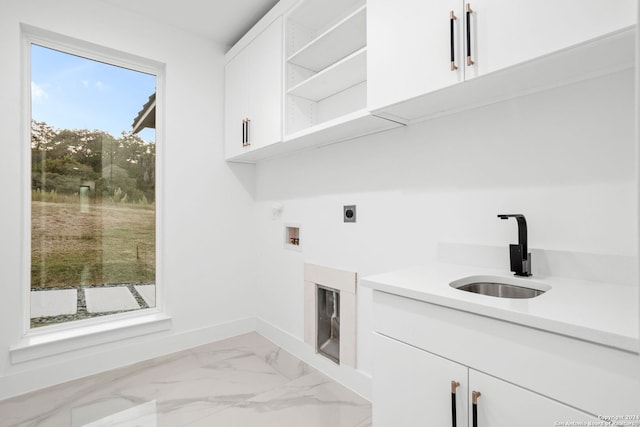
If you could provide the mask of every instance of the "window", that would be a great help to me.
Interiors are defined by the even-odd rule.
[[[157,75],[150,66],[135,67],[130,60],[120,61],[109,52],[108,58],[69,45],[36,41],[30,43],[31,113],[30,150],[31,156],[31,200],[30,327],[34,328],[126,312],[134,312],[156,307],[156,152],[155,131]]]

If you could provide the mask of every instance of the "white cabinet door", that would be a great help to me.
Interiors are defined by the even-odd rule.
[[[243,134],[244,126],[243,121],[247,114],[247,106],[249,103],[249,86],[247,85],[248,77],[247,73],[248,69],[248,57],[246,48],[230,61],[226,64],[225,71],[225,158],[230,158],[242,153],[246,147],[243,147]]]
[[[436,1],[414,0],[367,0],[367,59],[368,109],[371,111],[460,82],[463,78],[464,67],[461,63],[462,53],[461,32],[463,25],[462,0],[442,0]],[[450,14],[452,10],[457,18],[454,22],[454,41],[456,70],[451,71],[450,50]]]
[[[414,0],[367,0],[367,69],[368,77],[367,106],[370,111],[385,112],[403,118],[411,114],[403,114],[403,108],[384,111],[384,108],[408,101],[467,80],[531,60],[634,25],[637,19],[635,0],[545,0],[525,1],[503,0],[442,0],[436,1]],[[457,18],[454,22],[454,57],[458,70],[450,70],[450,14],[452,10]],[[473,65],[466,65],[468,46]],[[468,30],[470,43],[466,43]],[[467,18],[467,6],[471,11]],[[414,108],[421,109],[418,102]]]
[[[477,400],[477,427],[550,427],[560,425],[588,425],[588,420],[595,426],[599,420],[585,413],[519,387],[471,369],[469,369],[469,396],[476,390],[481,393]],[[474,410],[470,399],[469,404],[469,425],[473,425]]]
[[[417,426],[452,426],[452,407],[451,380],[459,383],[455,399],[457,427],[467,427],[467,368],[461,365],[376,333],[374,337],[373,398],[373,425],[377,427]]]
[[[249,76],[249,101],[247,117],[249,121],[249,142],[252,149],[258,148],[278,142],[282,139],[283,65],[282,17],[275,21],[253,41],[248,58]]]
[[[225,158],[229,159],[245,152],[281,141],[282,137],[282,78],[283,56],[282,33],[282,18],[280,17],[272,23],[235,57],[226,64],[225,71]],[[247,125],[242,121],[249,119]],[[242,143],[246,140],[247,144]]]
[[[472,58],[476,64],[465,69],[465,79],[491,72],[554,52],[635,24],[636,20],[636,0],[618,0],[614,1],[598,0],[546,0],[524,1],[502,0],[470,0],[466,2],[474,12],[470,16]]]

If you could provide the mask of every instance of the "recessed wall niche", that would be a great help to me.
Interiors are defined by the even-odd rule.
[[[284,231],[284,244],[285,248],[297,250],[301,250],[301,227],[297,224],[286,224]]]

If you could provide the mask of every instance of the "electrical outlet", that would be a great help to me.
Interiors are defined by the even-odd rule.
[[[345,223],[355,223],[356,221],[356,206],[354,205],[345,205],[347,206],[343,206],[343,219]]]

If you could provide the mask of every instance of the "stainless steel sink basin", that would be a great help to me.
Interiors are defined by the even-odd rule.
[[[485,295],[503,298],[533,298],[545,292],[541,290],[516,286],[506,284],[490,282],[478,282],[476,283],[471,283],[457,288],[457,289],[469,292]]]
[[[484,295],[501,298],[524,299],[537,297],[550,289],[550,286],[527,279],[493,276],[473,276],[457,280],[449,285],[459,290]]]

